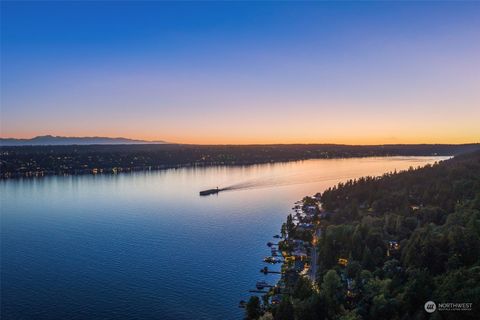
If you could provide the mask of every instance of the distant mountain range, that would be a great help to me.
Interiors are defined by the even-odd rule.
[[[0,146],[26,146],[30,145],[34,146],[43,145],[111,145],[134,144],[164,144],[168,142],[162,141],[155,141],[137,140],[119,137],[118,138],[100,137],[69,137],[46,135],[44,136],[39,136],[29,139],[0,138]]]

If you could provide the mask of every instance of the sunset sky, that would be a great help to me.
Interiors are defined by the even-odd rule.
[[[461,143],[480,142],[480,2],[425,2],[249,3],[74,2],[25,3],[1,1],[1,136],[23,138],[44,135],[124,137],[185,143],[328,143],[367,144],[388,143]]]

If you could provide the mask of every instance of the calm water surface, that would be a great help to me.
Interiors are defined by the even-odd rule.
[[[258,270],[263,266],[262,258],[268,254],[266,244],[279,229],[294,202],[346,179],[420,166],[444,159],[437,157],[394,157],[307,161],[239,167],[218,167],[174,170],[104,176],[82,176],[0,181],[1,207],[1,319],[242,319],[242,310],[237,307],[239,300],[246,299],[256,280],[274,281],[277,277],[261,275]],[[198,197],[199,189],[235,185],[238,189],[207,197]]]

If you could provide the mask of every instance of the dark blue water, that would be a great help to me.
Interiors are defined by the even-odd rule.
[[[265,245],[279,230],[294,201],[348,178],[406,168],[432,162],[440,158],[373,158],[341,160],[320,160],[245,167],[220,167],[197,169],[185,169],[105,176],[50,177],[38,179],[0,181],[1,207],[1,319],[242,319],[243,311],[237,307],[239,300],[247,298],[256,281],[266,278],[258,270],[265,265],[260,260],[269,253]],[[208,197],[198,197],[198,191],[217,186],[238,185],[239,189]],[[272,282],[277,278],[268,274],[267,280]]]

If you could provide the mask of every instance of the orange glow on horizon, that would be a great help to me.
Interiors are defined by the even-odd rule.
[[[454,137],[441,136],[431,137],[414,137],[392,138],[362,137],[329,138],[313,137],[298,138],[292,137],[260,137],[254,138],[228,137],[207,137],[196,136],[190,137],[167,135],[161,136],[150,134],[143,135],[113,134],[103,133],[95,134],[78,132],[80,133],[56,133],[28,134],[12,136],[2,134],[2,138],[30,139],[34,137],[47,135],[71,137],[96,137],[119,138],[126,138],[136,140],[143,140],[151,142],[158,141],[163,141],[171,143],[206,145],[255,145],[278,144],[333,144],[356,145],[372,145],[395,144],[459,144],[480,143],[480,139],[477,137],[460,136]]]
[[[142,140],[189,144],[340,144],[363,145],[394,144],[459,144],[480,142],[480,127],[476,122],[476,113],[455,115],[423,115],[399,114],[399,111],[389,110],[390,116],[378,116],[358,113],[347,118],[335,114],[321,113],[302,116],[293,112],[277,113],[274,117],[263,114],[258,114],[252,118],[247,115],[225,114],[221,115],[213,115],[203,118],[192,117],[179,120],[174,114],[168,119],[162,119],[132,116],[129,120],[119,118],[106,121],[102,118],[86,119],[79,118],[75,124],[55,119],[51,119],[55,124],[55,129],[51,129],[48,124],[32,121],[25,121],[22,128],[10,127],[2,122],[0,136],[7,138],[21,138],[26,139],[42,135],[48,135],[74,137],[119,137]]]

